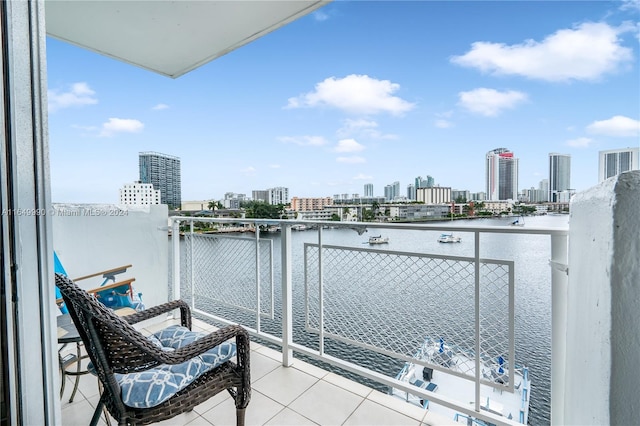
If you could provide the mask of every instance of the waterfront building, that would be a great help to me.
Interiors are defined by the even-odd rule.
[[[507,201],[485,201],[483,210],[491,212],[495,215],[506,212],[511,212],[513,209],[513,202]]]
[[[505,200],[517,200],[518,190],[518,160],[511,151],[505,148],[498,148],[490,151],[486,155],[486,183],[487,199],[492,201]]]
[[[446,204],[393,204],[389,206],[389,216],[396,220],[412,220],[447,218],[450,213],[450,206]]]
[[[364,197],[373,197],[373,184],[369,183],[368,183],[364,185]]]
[[[475,201],[482,201],[486,200],[486,193],[484,192],[479,192],[475,193],[470,193],[470,200]]]
[[[416,188],[416,199],[418,202],[422,202],[426,204],[435,204],[450,203],[452,200],[451,187],[428,187],[424,188]]]
[[[269,188],[268,190],[269,194],[268,199],[268,203],[272,205],[285,204],[289,204],[289,189],[285,187],[276,187],[274,188]]]
[[[243,202],[248,201],[248,197],[244,194],[229,192],[225,193],[224,198],[220,203],[227,209],[239,209]]]
[[[462,198],[463,202],[467,202],[471,200],[472,200],[470,191],[466,190],[452,190],[452,192],[451,196],[452,200],[457,200],[458,198]]]
[[[333,205],[333,198],[329,197],[307,198],[292,197],[291,202],[291,210],[298,212],[306,212],[310,211],[323,210],[323,207]]]
[[[567,195],[570,188],[570,174],[571,158],[569,154],[549,153],[549,176],[548,183],[549,193],[547,199],[552,202],[557,202],[562,201],[558,198],[568,196],[566,195],[558,195],[566,191]]]
[[[600,182],[624,172],[632,170],[640,170],[640,162],[639,158],[640,154],[640,148],[629,148],[599,151],[599,164],[598,181]]]
[[[120,205],[129,205],[136,206],[156,204],[161,204],[161,195],[159,190],[154,189],[153,185],[149,183],[144,183],[137,181],[132,184],[125,184],[119,191]]]
[[[410,200],[416,200],[416,186],[415,188],[414,184],[409,184],[407,187],[407,198]]]
[[[173,156],[155,152],[139,152],[139,174],[141,183],[152,184],[154,188],[160,191],[161,199],[161,204],[167,204],[170,210],[180,208],[181,204],[181,171],[180,158]]]

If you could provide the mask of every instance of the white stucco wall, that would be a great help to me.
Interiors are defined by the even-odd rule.
[[[569,278],[567,320],[565,423],[578,425],[637,424],[640,417],[640,404],[637,403],[640,393],[640,171],[633,171],[611,178],[592,188],[575,196],[571,206],[569,250]]]
[[[117,275],[118,279],[135,278],[134,287],[137,291],[143,293],[143,300],[147,308],[168,301],[168,243],[167,222],[168,212],[167,205],[135,206],[55,204],[52,213],[54,250],[71,278],[82,276],[128,264],[133,265],[125,274]],[[99,277],[77,282],[80,286],[87,289],[97,287],[102,281]]]

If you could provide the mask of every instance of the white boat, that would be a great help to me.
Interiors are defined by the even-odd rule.
[[[378,236],[373,236],[369,237],[368,243],[371,244],[384,244],[389,242],[389,238],[387,237],[383,237],[380,235]]]
[[[307,230],[307,226],[304,224],[296,224],[291,226],[291,229],[295,231],[302,231]]]
[[[460,243],[461,241],[461,237],[455,236],[451,233],[442,233],[438,239],[438,242],[443,243]]]
[[[442,337],[437,341],[428,337],[413,358],[440,369],[435,369],[407,361],[395,379],[455,400],[469,402],[471,410],[475,408],[475,381],[476,361],[473,351],[452,347],[444,343]],[[523,424],[527,424],[529,409],[531,382],[527,367],[518,368],[514,369],[514,393],[503,387],[494,387],[481,382],[480,389],[480,409],[499,415]],[[392,387],[391,394],[410,403],[426,409],[442,417],[469,425],[487,426],[485,422],[479,419],[473,418],[449,408],[434,403],[430,405],[427,399]],[[508,366],[503,358],[489,359],[481,357],[480,366],[483,379],[503,385],[508,384],[509,376]]]

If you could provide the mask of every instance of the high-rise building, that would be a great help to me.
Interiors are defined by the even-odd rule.
[[[415,187],[416,189],[420,188],[429,187],[433,187],[435,186],[435,182],[433,177],[429,175],[426,175],[428,176],[424,179],[420,176],[416,177],[415,180]]]
[[[289,204],[289,189],[285,187],[276,187],[268,189],[269,193],[269,204],[273,205],[284,204]]]
[[[491,201],[506,200],[517,200],[518,196],[518,160],[511,151],[505,148],[497,148],[487,153],[486,158],[486,178],[487,200]]]
[[[599,151],[599,183],[611,177],[627,171],[640,169],[639,159],[640,153],[640,148],[627,148],[621,149]]]
[[[252,197],[253,201],[261,201],[267,203],[269,202],[269,191],[267,190],[253,190],[252,193]]]
[[[569,154],[549,153],[549,191],[548,200],[552,202],[560,202],[560,199],[567,198],[559,193],[568,193],[570,186],[570,174],[571,158]]]
[[[369,183],[368,183],[364,185],[364,197],[373,197],[373,184]]]
[[[410,200],[416,200],[416,189],[414,185],[413,184],[409,184],[407,187],[407,198]]]
[[[161,204],[161,195],[159,190],[154,189],[153,185],[149,183],[142,183],[138,181],[131,184],[125,184],[119,191],[121,205],[132,205],[136,206]]]
[[[393,184],[385,186],[385,192],[384,196],[386,201],[392,201],[396,198],[400,196],[400,185],[399,181],[395,181]]]
[[[180,159],[174,156],[153,152],[139,152],[139,174],[141,183],[152,184],[153,188],[160,191],[161,199],[161,204],[167,204],[170,209],[179,209],[181,206],[181,176]]]

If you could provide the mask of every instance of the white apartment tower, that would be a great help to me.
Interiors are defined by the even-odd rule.
[[[548,179],[549,189],[548,200],[552,202],[560,202],[567,198],[566,194],[570,188],[570,173],[571,159],[570,155],[566,154],[550,153],[549,156],[549,181]]]
[[[497,148],[487,153],[486,158],[486,178],[487,200],[491,201],[506,200],[518,200],[518,160],[511,151],[505,148]]]
[[[137,181],[132,184],[126,184],[119,190],[120,196],[120,205],[130,205],[137,206],[161,204],[161,195],[160,190],[154,189],[153,185],[149,183],[143,183]]]
[[[289,192],[288,188],[284,187],[277,187],[268,189],[269,193],[269,204],[273,205],[284,204],[289,204]]]
[[[619,149],[600,151],[599,154],[599,177],[598,181],[601,182],[611,177],[627,171],[640,169],[639,159],[640,153],[640,148],[625,148],[623,149]]]

